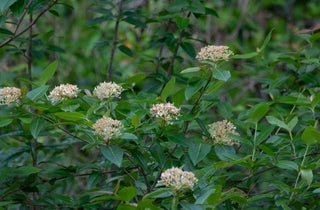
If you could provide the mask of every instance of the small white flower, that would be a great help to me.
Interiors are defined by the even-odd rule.
[[[234,53],[230,50],[228,46],[220,46],[211,45],[201,48],[200,52],[197,54],[196,59],[200,60],[207,60],[215,62],[219,60],[228,60],[230,56],[232,56]]]
[[[119,98],[121,93],[123,90],[123,88],[117,84],[112,82],[103,82],[94,88],[93,94],[101,100],[106,99],[113,97],[117,97]]]
[[[175,107],[173,104],[169,103],[160,103],[158,104],[153,104],[153,106],[150,110],[151,115],[154,117],[158,118],[162,118],[166,123],[167,124],[172,124],[172,120],[175,119],[177,119],[180,114],[180,108]]]
[[[21,90],[19,88],[13,87],[5,87],[0,89],[0,105],[8,105],[12,103],[19,103],[19,99],[21,98]]]
[[[51,102],[54,103],[65,100],[65,99],[70,98],[76,98],[78,94],[80,91],[76,85],[66,84],[61,84],[53,89],[50,93],[48,97]]]
[[[210,142],[208,143],[217,144],[233,145],[237,145],[240,143],[227,135],[229,134],[238,135],[240,134],[236,132],[236,127],[230,122],[226,120],[222,120],[224,121],[220,121],[210,124],[209,127],[209,132],[212,139],[208,140],[208,139],[206,140]]]
[[[190,189],[192,190],[194,186],[197,182],[198,180],[192,172],[184,171],[178,168],[174,167],[170,168],[172,169],[168,169],[161,174],[161,178],[159,182],[166,186],[171,188],[176,191],[182,190],[185,189]]]
[[[110,139],[114,138],[120,135],[121,133],[122,124],[120,121],[112,119],[112,118],[104,116],[100,119],[96,121],[96,122],[92,127],[94,131],[94,135],[95,134],[102,137],[106,142],[108,144],[110,143]]]

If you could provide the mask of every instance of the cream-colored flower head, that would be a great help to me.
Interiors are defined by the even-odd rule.
[[[190,189],[192,190],[194,186],[197,182],[198,180],[192,172],[184,171],[178,168],[174,167],[170,169],[168,169],[161,174],[161,178],[159,182],[160,183],[166,186],[171,188],[175,191],[177,191],[185,189]]]
[[[113,97],[117,97],[119,98],[121,93],[123,90],[123,88],[117,84],[112,82],[103,82],[94,88],[93,94],[101,100],[106,99]]]
[[[240,143],[227,135],[229,134],[238,135],[240,134],[236,132],[236,127],[230,122],[226,120],[222,120],[224,121],[220,121],[210,124],[209,127],[209,132],[212,139],[208,140],[209,139],[206,139],[209,143],[216,144],[234,145],[238,145]]]
[[[208,45],[210,46],[203,47],[197,55],[196,58],[197,59],[201,61],[203,60],[207,60],[215,62],[221,60],[228,60],[230,56],[234,55],[233,51],[230,50],[228,46],[222,46]]]
[[[106,142],[108,144],[109,144],[111,139],[116,137],[120,135],[121,133],[122,124],[120,121],[112,119],[112,118],[104,116],[100,119],[96,121],[96,122],[92,127],[94,131],[94,135],[95,134],[102,137]]]
[[[12,103],[19,103],[19,99],[21,98],[21,90],[19,88],[13,87],[5,87],[0,89],[0,105],[8,105]]]
[[[166,124],[172,124],[172,120],[175,119],[177,119],[180,114],[180,108],[175,107],[173,104],[169,103],[161,103],[157,104],[153,104],[152,109],[151,107],[150,112],[153,117],[160,118],[164,120]]]
[[[65,100],[65,99],[72,98],[76,98],[78,94],[80,91],[76,85],[67,84],[63,84],[54,88],[50,93],[48,97],[51,102],[54,103]]]

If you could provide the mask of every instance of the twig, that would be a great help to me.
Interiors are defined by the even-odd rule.
[[[0,44],[0,48],[1,48],[6,45],[10,43],[18,37],[25,33],[27,31],[34,25],[35,25],[41,16],[45,13],[57,3],[57,0],[55,0],[50,4],[41,12],[39,14],[28,26],[18,33],[15,34],[11,37],[4,41]]]
[[[167,76],[170,77],[173,71],[173,68],[175,60],[177,56],[178,51],[182,42],[183,34],[184,36],[185,29],[184,29],[180,32],[176,47],[174,51],[173,56],[171,58],[170,64],[168,68]],[[191,14],[191,12],[189,12],[187,16],[189,18]]]
[[[14,34],[16,34],[24,18],[27,13],[28,9],[32,2],[32,0],[30,0],[26,6],[20,17],[18,21],[15,29]]]
[[[160,48],[158,55],[157,60],[155,71],[155,73],[158,73],[159,71],[161,61],[160,60],[162,56],[162,55],[165,45],[163,44]],[[168,31],[170,24],[171,19],[169,19],[168,22],[167,27],[166,25],[165,31]]]
[[[107,71],[107,81],[111,81],[112,66],[114,58],[114,53],[115,55],[117,41],[118,35],[118,29],[120,21],[122,14],[122,8],[123,2],[124,1],[120,0],[119,5],[118,14],[115,25],[114,36],[113,36],[111,52],[110,56],[109,63]]]

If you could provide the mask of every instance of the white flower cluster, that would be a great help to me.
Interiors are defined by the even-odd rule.
[[[239,144],[238,141],[237,141],[227,135],[229,134],[238,135],[240,134],[236,132],[236,127],[230,122],[226,120],[222,120],[224,121],[220,121],[210,124],[209,127],[209,132],[212,139],[210,140],[206,140],[210,142],[208,143],[217,144],[233,145],[237,145]]]
[[[19,88],[13,87],[5,87],[0,89],[0,105],[8,105],[12,103],[19,103],[19,99],[21,98],[21,90]]]
[[[117,84],[112,82],[103,82],[94,88],[93,94],[101,100],[110,98],[111,97],[120,97],[120,95],[123,90],[123,88]]]
[[[175,191],[183,190],[184,189],[188,189],[188,188],[192,190],[194,186],[197,182],[198,180],[192,172],[184,171],[178,168],[174,167],[170,169],[168,169],[161,174],[161,178],[159,182],[160,183],[166,186],[171,188]]]
[[[153,106],[150,110],[150,112],[153,117],[162,118],[165,122],[167,124],[172,124],[172,120],[175,119],[177,119],[180,114],[180,108],[175,107],[173,104],[169,103],[161,103],[157,104],[153,104]]]
[[[106,142],[108,144],[110,143],[110,139],[111,139],[120,135],[122,126],[122,124],[120,121],[112,119],[112,118],[104,116],[100,119],[96,121],[96,122],[92,127],[94,131],[94,135],[95,134],[102,137]]]
[[[54,103],[61,101],[68,98],[76,98],[79,92],[80,92],[79,88],[75,85],[67,84],[61,84],[53,89],[50,93],[48,97],[51,102]]]
[[[215,62],[219,60],[228,60],[230,56],[234,55],[234,53],[230,50],[228,46],[220,46],[211,45],[201,48],[200,52],[197,54],[196,59],[200,60],[207,60]]]

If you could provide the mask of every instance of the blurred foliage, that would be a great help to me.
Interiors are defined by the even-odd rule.
[[[153,0],[94,0],[88,1],[66,0],[0,0],[0,87],[13,86],[21,88],[23,96],[19,105],[0,106],[0,209],[82,208],[87,209],[205,209],[209,208],[224,209],[318,209],[320,188],[319,171],[319,115],[320,5],[317,0],[300,1],[296,0],[255,1],[243,0],[218,0],[214,1],[184,0],[157,1]],[[173,166],[194,172],[199,180],[193,191],[189,191],[179,197],[179,203],[171,190],[157,184],[161,172]],[[209,136],[207,124],[226,119],[236,125],[239,137],[233,136],[242,146],[209,145],[202,140]],[[124,133],[110,146],[105,145],[92,132],[91,125],[104,114],[124,122]],[[195,57],[200,48],[211,44],[229,46],[237,54],[217,69],[215,64],[198,62]],[[152,104],[169,101],[181,108],[182,115],[174,124],[163,127],[148,114]],[[90,95],[95,85],[106,80],[115,81],[125,89],[120,100],[102,102]],[[66,100],[57,105],[51,104],[46,95],[59,83],[76,84],[83,89],[78,98]]]

